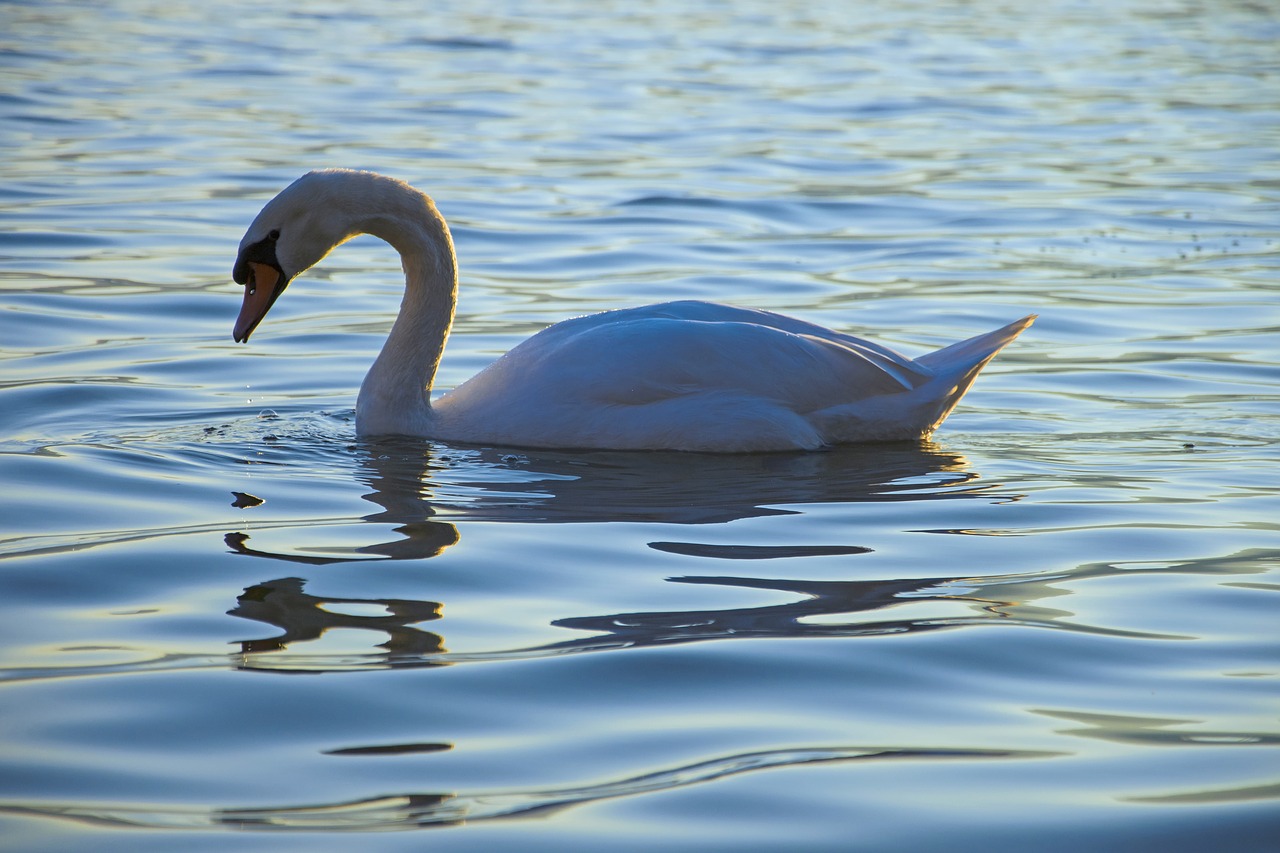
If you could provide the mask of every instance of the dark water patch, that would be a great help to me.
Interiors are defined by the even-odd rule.
[[[677,542],[651,542],[648,546],[656,550],[677,554],[718,559],[747,560],[782,559],[800,557],[829,556],[843,556],[870,553],[872,549],[856,546],[816,545],[724,545]]]
[[[390,744],[370,746],[340,748],[326,751],[325,755],[344,756],[357,756],[361,757],[370,756],[410,755],[450,751],[454,748],[454,744],[442,743],[413,743],[411,744]]]
[[[45,232],[15,230],[0,233],[0,250],[12,250],[26,249],[39,250],[89,248],[95,248],[116,245],[114,240],[85,233]]]
[[[1191,792],[1181,791],[1174,793],[1127,797],[1127,801],[1137,803],[1149,803],[1173,805],[1205,805],[1219,803],[1241,803],[1257,801],[1272,802],[1280,799],[1280,783],[1224,788],[1209,788]],[[1276,827],[1269,821],[1265,826],[1260,827],[1256,837],[1260,841],[1273,832]]]
[[[1206,731],[1196,725],[1199,721],[1194,720],[1140,717],[1055,710],[1036,711],[1050,717],[1080,724],[1081,727],[1061,730],[1066,734],[1118,743],[1142,746],[1198,746],[1209,747],[1256,746],[1280,746],[1280,731]]]
[[[515,43],[509,40],[477,37],[453,37],[443,38],[416,37],[405,40],[405,45],[409,47],[423,47],[447,51],[507,51],[515,49]]]

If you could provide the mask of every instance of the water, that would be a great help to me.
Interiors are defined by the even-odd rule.
[[[321,850],[1265,850],[1280,836],[1277,593],[1280,589],[1280,304],[1276,287],[1280,233],[1280,21],[1267,3],[886,3],[379,3],[357,13],[347,4],[152,3],[4,4],[0,264],[0,678],[0,839],[18,851]],[[265,200],[307,168],[376,168],[431,191],[455,229],[464,289],[439,384],[449,388],[539,327],[577,313],[670,298],[708,298],[782,310],[918,353],[1037,311],[1041,320],[990,366],[932,443],[742,457],[554,452],[356,439],[353,394],[393,320],[401,278],[393,252],[362,237],[294,284],[248,347],[230,342],[240,294],[228,279],[240,235]]]

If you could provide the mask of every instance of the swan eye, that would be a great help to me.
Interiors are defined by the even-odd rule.
[[[274,241],[279,239],[280,235],[280,229],[273,229],[268,233],[268,238]]]

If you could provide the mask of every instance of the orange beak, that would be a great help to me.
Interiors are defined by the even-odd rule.
[[[249,262],[249,275],[246,283],[242,305],[234,329],[233,337],[236,342],[246,342],[252,332],[265,316],[283,288],[282,274],[274,267],[263,263]]]

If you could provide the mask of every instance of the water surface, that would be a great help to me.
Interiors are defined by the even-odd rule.
[[[881,3],[430,4],[189,5],[14,2],[2,8],[0,240],[0,836],[22,851],[311,850],[1265,850],[1280,833],[1277,594],[1280,590],[1280,262],[1280,20],[1265,3]],[[372,238],[356,239],[294,285],[247,347],[229,339],[240,296],[228,278],[240,236],[263,202],[308,168],[376,168],[430,191],[454,228],[464,287],[439,386],[452,387],[534,330],[574,314],[670,298],[707,298],[785,311],[918,354],[1035,311],[1041,319],[992,364],[932,442],[757,456],[559,452],[356,438],[353,393],[392,323],[402,279],[395,253]]]

